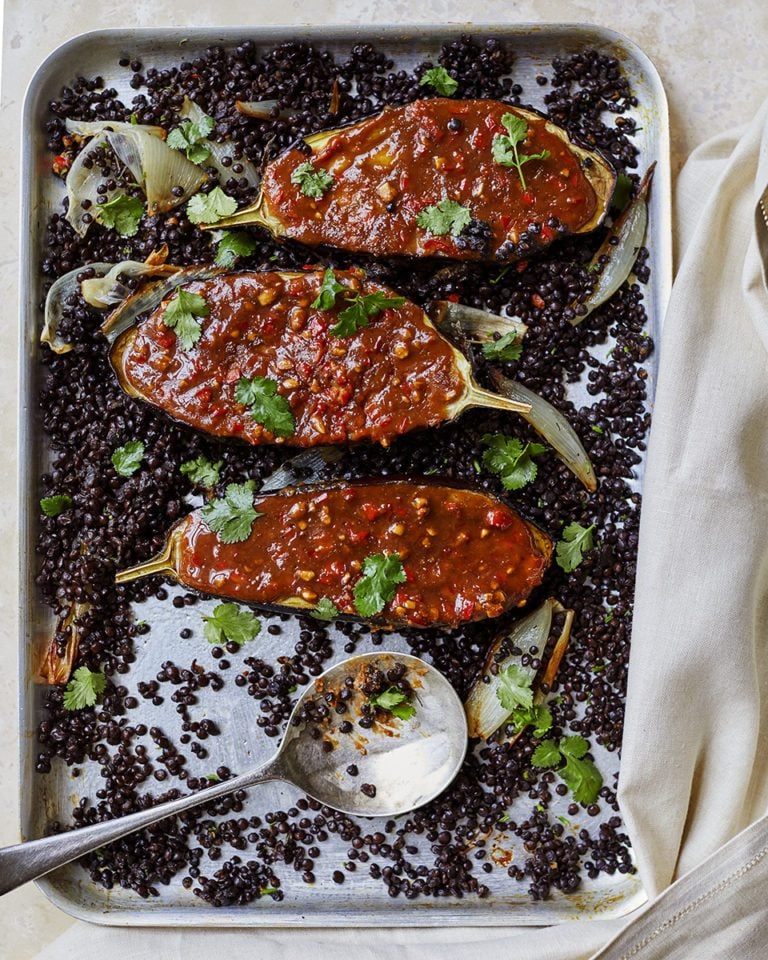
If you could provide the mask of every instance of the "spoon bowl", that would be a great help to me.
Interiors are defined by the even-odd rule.
[[[415,656],[391,652],[373,652],[345,659],[320,675],[308,686],[293,709],[283,741],[277,753],[261,767],[221,782],[213,783],[196,792],[112,820],[0,849],[0,895],[118,839],[162,820],[231,793],[270,781],[289,782],[321,803],[345,813],[370,817],[400,815],[427,803],[448,786],[460,770],[467,748],[467,723],[463,704],[446,678],[433,667]],[[378,670],[386,677],[398,666],[413,692],[408,701],[414,711],[404,720],[387,711],[372,710],[363,685],[371,670]],[[353,726],[346,734],[338,729],[345,720]]]

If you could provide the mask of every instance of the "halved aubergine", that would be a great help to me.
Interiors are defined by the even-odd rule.
[[[116,575],[118,584],[153,574],[169,576],[188,589],[249,604],[309,611],[333,604],[329,616],[351,616],[403,627],[453,626],[500,615],[514,606],[523,606],[531,592],[540,584],[552,557],[552,540],[503,502],[486,493],[423,481],[397,480],[368,483],[337,482],[284,489],[276,493],[254,493],[255,483],[228,486],[225,498],[194,511],[173,527],[161,555]],[[381,570],[382,561],[388,560],[386,573]]]
[[[308,246],[324,245],[375,256],[435,256],[506,263],[535,254],[561,235],[593,231],[608,211],[617,176],[605,158],[572,142],[565,131],[533,111],[497,101],[436,98],[385,109],[378,115],[346,127],[316,133],[304,139],[310,154],[293,147],[265,167],[260,195],[254,204],[211,226],[217,228],[253,224]],[[508,113],[527,124],[525,139],[515,146],[519,167],[503,165],[494,158],[494,138],[509,133],[502,120]],[[419,215],[447,200],[468,212],[432,216],[428,227]]]
[[[197,266],[141,290],[112,314],[102,329],[113,341],[109,356],[123,390],[158,407],[175,419],[218,437],[237,437],[251,444],[278,443],[299,447],[374,440],[386,445],[403,433],[449,421],[469,407],[487,407],[526,414],[531,405],[501,397],[476,385],[467,359],[438,332],[422,308],[402,298],[371,316],[356,330],[348,325],[339,333],[340,316],[354,303],[373,294],[388,300],[396,294],[357,271],[335,271],[335,281],[343,290],[328,309],[313,306],[323,284],[323,270],[298,273],[233,273]],[[166,310],[180,289],[203,298],[206,314],[193,319],[199,326],[199,340],[186,350],[176,330],[167,324]],[[264,377],[287,413],[280,430],[260,408],[242,403],[242,382]],[[137,309],[153,309],[149,316],[135,324]]]

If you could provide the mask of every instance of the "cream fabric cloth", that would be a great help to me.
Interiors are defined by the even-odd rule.
[[[38,955],[43,960],[125,960],[200,960],[248,951],[273,960],[291,960],[311,949],[313,960],[337,960],[349,950],[359,960],[390,958],[486,960],[490,950],[524,960],[584,960],[614,937],[599,960],[691,958],[761,960],[768,955],[768,819],[754,824],[724,850],[717,849],[768,810],[768,665],[766,661],[766,579],[768,575],[768,303],[753,234],[755,203],[768,178],[768,103],[746,129],[717,137],[694,152],[679,179],[676,217],[681,263],[665,325],[642,525],[637,602],[620,791],[623,809],[646,888],[655,897],[677,876],[711,858],[673,886],[639,916],[615,921],[578,921],[544,929],[330,930],[191,931],[90,928],[77,924]]]

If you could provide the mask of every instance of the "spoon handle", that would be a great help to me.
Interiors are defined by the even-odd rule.
[[[262,766],[248,773],[210,786],[198,792],[186,795],[122,817],[0,849],[0,896],[65,864],[133,832],[150,826],[165,818],[207,803],[224,795],[267,781],[285,779],[274,756]]]

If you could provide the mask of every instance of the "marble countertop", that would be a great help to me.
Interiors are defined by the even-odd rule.
[[[714,133],[750,118],[768,93],[765,70],[765,52],[768,47],[768,7],[763,0],[735,0],[728,5],[714,0],[636,0],[632,4],[606,0],[480,0],[424,0],[420,5],[392,0],[386,6],[369,0],[288,0],[280,5],[261,0],[231,0],[225,5],[203,4],[196,0],[137,0],[130,4],[113,0],[6,0],[2,89],[2,128],[5,132],[0,145],[0,200],[5,214],[0,222],[0,300],[5,306],[0,335],[0,540],[5,543],[7,556],[15,557],[17,540],[16,474],[17,346],[18,153],[20,112],[26,85],[42,59],[59,44],[79,32],[103,27],[241,25],[245,36],[262,24],[420,22],[582,21],[606,26],[630,36],[655,61],[667,90],[671,117],[673,174],[677,173],[691,150]],[[5,656],[0,683],[0,797],[4,816],[0,819],[0,846],[18,842],[18,752],[15,612],[18,594],[14,561],[0,583],[0,608],[7,612],[0,634]],[[16,960],[31,958],[74,921],[50,905],[36,888],[30,885],[0,899],[0,927],[3,931],[3,955]]]

